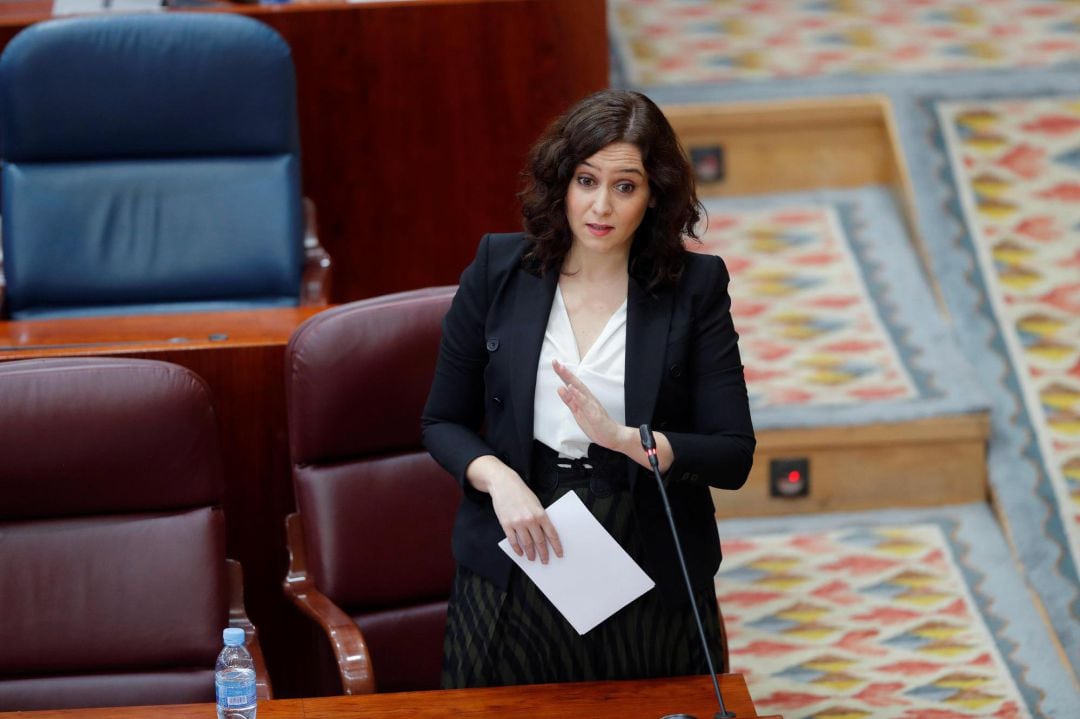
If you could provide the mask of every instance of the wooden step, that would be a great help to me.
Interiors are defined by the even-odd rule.
[[[711,104],[668,105],[663,108],[684,149],[692,157],[695,152],[719,148],[723,158],[723,177],[714,181],[698,180],[697,191],[701,198],[746,196],[874,185],[890,187],[898,199],[909,238],[943,315],[945,309],[935,277],[931,273],[927,252],[917,230],[911,181],[889,98],[878,95],[850,95],[834,97]]]
[[[924,419],[910,422],[758,431],[754,466],[746,485],[738,491],[712,490],[717,517],[722,518],[878,509],[898,507],[925,507],[988,500],[986,449],[990,426],[987,412]],[[809,460],[809,492],[805,497],[771,497],[768,477],[770,460],[804,458]]]

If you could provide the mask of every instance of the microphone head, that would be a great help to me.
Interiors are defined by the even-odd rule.
[[[648,424],[642,424],[639,429],[640,436],[642,445],[645,450],[650,450],[655,449],[655,442],[650,428]]]

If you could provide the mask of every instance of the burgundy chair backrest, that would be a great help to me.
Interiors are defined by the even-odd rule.
[[[0,710],[213,701],[213,664],[229,614],[221,510],[222,474],[215,417],[206,383],[188,370],[165,362],[130,359],[50,359],[0,362]]]
[[[447,287],[406,292],[352,303],[317,314],[296,330],[286,351],[288,425],[297,506],[302,516],[309,569],[319,589],[358,621],[371,652],[376,683],[380,691],[437,687],[446,602],[455,571],[449,540],[461,488],[421,447],[420,417],[433,376],[441,334],[441,322],[457,288]]]

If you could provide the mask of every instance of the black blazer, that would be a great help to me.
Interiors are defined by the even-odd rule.
[[[755,444],[736,333],[731,320],[727,270],[719,257],[688,253],[683,274],[677,286],[651,294],[631,275],[628,292],[626,342],[626,423],[634,427],[647,422],[669,439],[675,458],[667,473],[669,497],[694,586],[709,587],[721,559],[709,486],[736,490],[747,480]],[[464,495],[454,524],[453,549],[457,562],[505,588],[513,563],[496,545],[504,536],[487,494],[473,489],[464,476],[466,468],[477,456],[496,455],[528,482],[533,438],[533,403],[538,362],[559,273],[536,274],[524,268],[521,260],[527,244],[522,233],[484,236],[474,260],[461,275],[459,289],[445,318],[438,362],[422,422],[424,444],[433,457],[463,485]],[[650,474],[628,458],[627,471],[646,554],[643,567],[665,596],[678,603],[686,598],[659,493]]]

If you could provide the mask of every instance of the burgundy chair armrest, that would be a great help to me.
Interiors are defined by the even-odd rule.
[[[300,306],[325,306],[329,304],[332,259],[319,241],[317,229],[316,209],[313,201],[305,197],[303,201],[305,222],[304,243],[305,264],[303,269],[299,302]]]
[[[367,694],[375,692],[375,682],[369,652],[360,629],[350,617],[316,588],[307,570],[302,520],[298,513],[292,513],[286,519],[287,544],[289,555],[289,569],[283,584],[284,592],[297,607],[320,626],[330,642],[338,667],[342,688],[345,694]]]
[[[245,633],[247,647],[252,657],[256,673],[256,692],[258,700],[268,700],[273,698],[271,683],[255,627],[247,615],[244,604],[243,576],[241,564],[237,560],[226,559],[230,594],[229,611],[229,626],[242,628]]]

